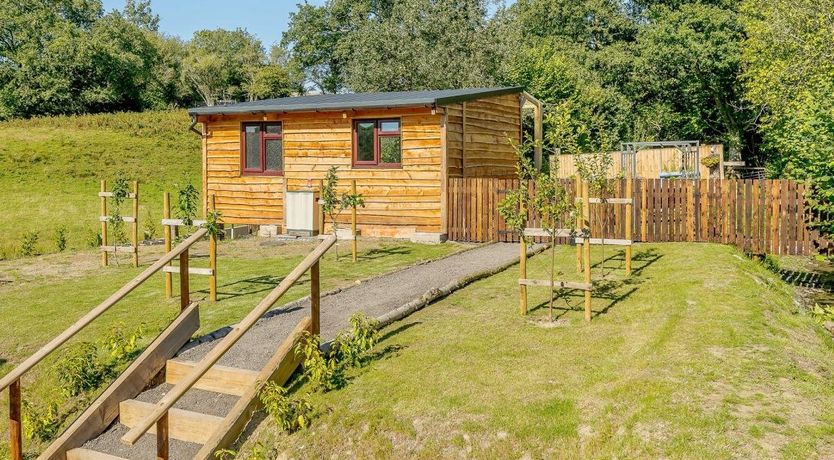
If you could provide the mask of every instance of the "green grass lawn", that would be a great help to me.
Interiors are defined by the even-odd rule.
[[[387,328],[368,365],[353,373],[346,388],[310,397],[317,411],[311,428],[292,435],[280,434],[268,418],[239,450],[244,458],[256,450],[272,449],[271,458],[692,458],[834,458],[834,341],[794,301],[794,291],[770,272],[729,247],[709,244],[635,245],[635,276],[623,280],[620,260],[606,261],[606,280],[599,279],[604,270],[597,265],[594,276],[605,288],[595,294],[593,323],[583,323],[581,295],[558,298],[557,323],[547,323],[546,290],[530,289],[532,312],[527,318],[517,315],[516,268],[478,282]],[[559,247],[557,259],[565,278],[577,280],[572,248]],[[547,253],[531,259],[530,277],[546,278]],[[593,248],[595,261],[601,260],[599,248]],[[304,385],[294,395],[309,391]]]
[[[198,185],[200,178],[200,137],[188,130],[190,120],[184,111],[176,111],[56,117],[0,122],[0,200],[2,207],[0,222],[0,260],[18,255],[23,234],[28,231],[39,232],[38,251],[44,253],[56,252],[55,232],[59,225],[67,226],[70,248],[83,248],[91,233],[98,231],[99,200],[97,196],[100,179],[113,181],[120,172],[130,179],[140,179],[140,221],[150,219],[158,223],[161,218],[162,190],[175,191],[175,184],[181,184],[187,179]],[[127,206],[121,213],[130,213]]]
[[[4,374],[119,288],[162,254],[160,246],[143,252],[141,268],[132,268],[127,258],[119,265],[103,268],[98,267],[98,252],[87,251],[0,262],[0,271],[12,282],[0,285],[0,376]],[[199,335],[239,321],[311,251],[315,243],[279,245],[255,238],[220,243],[218,257],[218,302],[201,301]],[[358,280],[413,264],[419,261],[438,258],[463,248],[458,244],[424,245],[398,241],[361,241],[359,263],[350,262],[349,246],[340,245],[341,258],[337,263],[332,248],[321,264],[322,292],[350,285]],[[179,298],[164,300],[164,276],[160,273],[140,287],[97,320],[70,342],[69,347],[78,342],[98,340],[113,328],[123,326],[130,331],[144,322],[146,331],[142,341],[146,344],[175,317],[179,310]],[[60,352],[41,364],[23,380],[25,397],[35,401],[53,393],[56,385],[53,365]],[[279,305],[309,295],[309,279],[306,275],[279,301]],[[191,281],[194,301],[207,298],[207,278],[194,276]],[[199,243],[193,253],[192,266],[206,266],[206,243]],[[4,391],[0,396],[0,420],[7,420],[8,393]],[[0,454],[8,424],[1,422],[0,430]],[[37,450],[38,444],[27,441],[31,449]]]

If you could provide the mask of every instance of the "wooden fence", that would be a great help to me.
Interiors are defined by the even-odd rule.
[[[815,253],[818,245],[823,244],[819,234],[806,224],[810,214],[805,202],[806,185],[786,180],[724,180],[714,179],[690,180],[635,179],[633,185],[633,240],[644,242],[712,242],[735,245],[747,252],[758,254],[806,255]],[[448,235],[450,240],[472,242],[500,241],[507,242],[518,241],[519,235],[507,228],[498,211],[498,206],[508,190],[519,188],[517,179],[483,178],[449,178],[447,201]],[[592,206],[592,237],[625,238],[625,206],[609,204]],[[611,197],[624,197],[625,180],[613,180]],[[528,227],[540,227],[538,216],[531,210],[528,214]],[[565,186],[575,198],[575,183],[564,179]],[[531,193],[535,194],[535,186],[531,183]]]

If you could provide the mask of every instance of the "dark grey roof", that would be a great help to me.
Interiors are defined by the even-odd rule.
[[[304,111],[317,111],[383,108],[443,105],[501,95],[521,92],[523,87],[496,87],[492,88],[479,88],[440,90],[365,93],[328,94],[290,97],[207,107],[192,108],[187,112],[191,115],[202,115]]]

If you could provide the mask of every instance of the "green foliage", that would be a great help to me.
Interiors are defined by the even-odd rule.
[[[62,394],[66,397],[72,397],[97,388],[104,380],[107,374],[107,367],[100,361],[98,349],[94,343],[88,342],[80,342],[65,349],[55,367],[55,373],[58,379]]]
[[[576,219],[577,205],[571,198],[559,179],[554,178],[555,175],[537,174],[535,179],[536,187],[536,193],[532,200],[532,206],[539,218],[543,228],[548,231],[555,237],[555,233],[560,225],[568,225],[572,227]]]
[[[53,439],[57,433],[64,419],[61,413],[59,399],[52,398],[42,403],[37,403],[24,399],[22,403],[23,427],[24,435],[29,439],[43,442],[47,442]]]
[[[534,177],[536,173],[532,162],[525,152],[529,149],[530,145],[513,145],[516,153],[516,175],[520,185],[518,189],[508,190],[505,196],[500,202],[498,207],[499,213],[504,220],[508,229],[510,229],[522,236],[527,223],[527,211],[530,198],[529,183]]]
[[[344,192],[339,200],[339,204],[342,210],[364,208],[365,206],[364,196],[360,193],[352,194],[353,193]]]
[[[779,274],[780,270],[780,265],[778,257],[771,254],[766,254],[762,260],[762,264],[770,271],[774,273]]]
[[[104,364],[108,369],[114,369],[123,364],[131,361],[137,356],[140,351],[138,341],[145,335],[145,323],[141,324],[133,330],[128,332],[124,323],[119,323],[111,328],[110,332],[101,339],[99,343],[99,348],[104,350],[107,354],[106,360]]]
[[[331,166],[328,170],[322,184],[322,188],[320,192],[321,198],[320,196],[322,211],[330,217],[335,229],[336,221],[335,217],[337,216],[340,209],[340,202],[338,197],[336,188],[338,183],[338,166]]]
[[[710,169],[715,168],[719,166],[721,162],[721,158],[717,155],[709,155],[702,158],[700,162],[702,165]]]
[[[301,398],[293,398],[287,395],[287,390],[283,387],[273,382],[268,382],[264,387],[259,394],[259,398],[264,405],[265,410],[272,418],[281,431],[288,433],[293,433],[299,430],[308,428],[310,425],[313,409],[312,405],[309,400],[309,395]]]
[[[821,324],[830,321],[834,321],[834,305],[827,305],[823,306],[816,303],[812,309],[811,308],[811,313],[817,323]]]
[[[159,229],[159,225],[153,216],[150,210],[147,210],[143,224],[143,236],[144,240],[148,241],[152,241],[156,239],[158,234]]]
[[[23,236],[22,241],[20,247],[20,251],[21,255],[25,257],[31,256],[37,254],[37,244],[39,240],[39,232],[35,231],[27,231]]]
[[[88,228],[85,241],[86,247],[91,248],[99,248],[102,244],[102,237],[100,231],[89,229]]]
[[[303,368],[305,377],[309,380],[314,390],[328,391],[342,387],[347,382],[344,373],[344,367],[335,359],[325,356],[320,347],[320,337],[311,334],[306,331],[296,346],[295,352],[304,356]]]
[[[607,197],[611,192],[611,182],[609,181],[608,174],[613,163],[613,156],[606,152],[589,153],[575,157],[577,171],[582,180],[588,183],[590,193],[595,196],[602,198]]]
[[[199,197],[200,193],[195,186],[191,183],[190,179],[186,177],[180,186],[178,186],[177,197],[177,204],[175,208],[175,216],[183,221],[186,226],[191,226],[198,212],[199,206]]]
[[[362,365],[362,360],[366,353],[374,347],[378,342],[380,338],[380,334],[378,328],[379,324],[377,320],[369,317],[361,312],[351,315],[350,320],[351,327],[349,330],[340,332],[333,344],[333,348],[332,353],[340,364],[347,367],[358,367]]]
[[[222,220],[222,212],[216,210],[212,210],[207,213],[205,228],[207,229],[209,235],[216,237],[217,239],[221,239],[224,235],[224,232]]]
[[[67,247],[67,227],[64,225],[60,225],[55,232],[55,237],[56,247],[59,252],[63,252]]]
[[[130,193],[130,184],[127,178],[123,174],[119,174],[112,184],[111,191],[112,195],[111,200],[117,211],[123,203],[125,199],[127,199]]]

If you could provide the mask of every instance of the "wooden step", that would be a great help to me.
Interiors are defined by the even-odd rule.
[[[223,418],[179,409],[170,409],[169,414],[169,437],[188,442],[203,444],[208,440],[221,425]],[[120,403],[120,423],[128,427],[132,428],[153,412],[155,404],[140,401],[131,399]],[[155,425],[147,432],[155,434]]]
[[[123,458],[83,448],[76,448],[68,451],[66,455],[67,460],[127,460]]]
[[[237,396],[245,394],[255,383],[259,375],[257,371],[247,370],[224,366],[215,365],[195,384],[193,388]],[[194,362],[173,360],[168,360],[166,368],[166,382],[173,385],[178,383],[187,376],[196,365]]]

